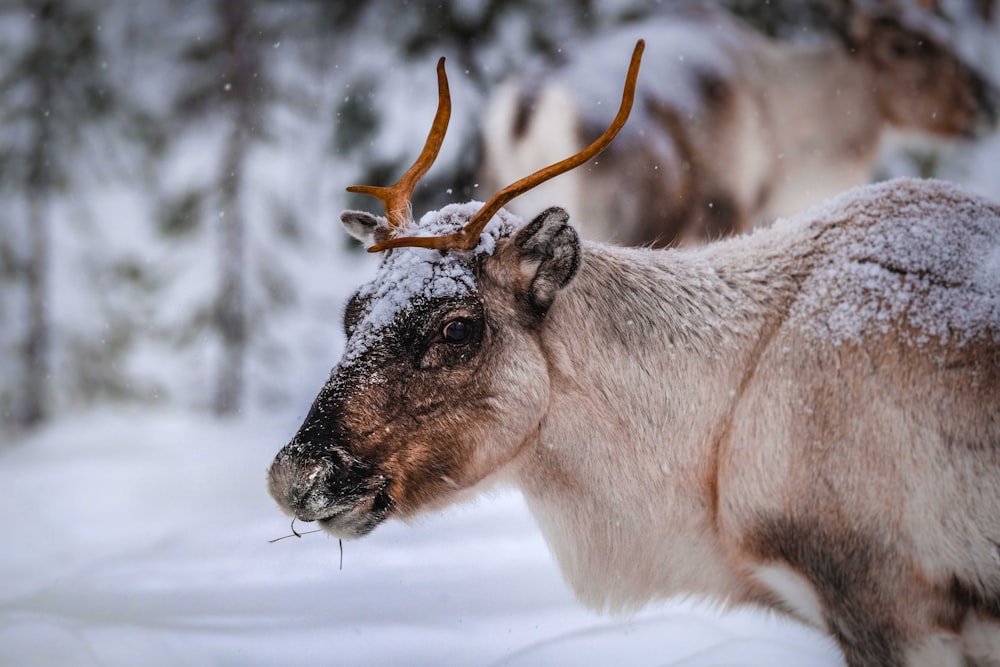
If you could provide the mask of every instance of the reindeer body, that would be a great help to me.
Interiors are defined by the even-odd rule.
[[[552,305],[541,339],[551,384],[549,405],[533,450],[514,463],[514,474],[570,583],[585,602],[600,608],[623,608],[681,592],[776,608],[830,632],[839,640],[851,665],[954,664],[962,653],[998,658],[1000,625],[987,626],[993,649],[960,644],[964,623],[980,631],[984,617],[1000,623],[1000,209],[969,200],[949,186],[899,182],[870,189],[812,216],[695,252],[660,252],[585,246],[580,273]]]
[[[527,226],[501,210],[470,254],[407,248],[392,250],[375,282],[361,290],[348,308],[346,354],[293,441],[278,454],[270,473],[271,494],[290,512],[345,537],[364,535],[388,516],[404,517],[460,499],[484,485],[502,480],[520,486],[569,583],[587,605],[619,610],[684,592],[736,604],[757,604],[790,614],[834,635],[851,665],[990,664],[1000,661],[1000,206],[939,182],[901,180],[853,191],[818,209],[750,235],[680,252],[627,249],[580,242],[560,209],[551,209]],[[474,208],[452,206],[424,217],[418,228],[451,229],[467,220]],[[385,223],[366,214],[344,214],[355,232]],[[469,333],[453,342],[456,321]]]
[[[891,130],[900,130],[951,138],[971,136],[993,126],[996,118],[996,92],[981,76],[958,59],[943,40],[893,18],[859,15],[843,22],[844,40],[802,44],[781,43],[764,38],[723,12],[697,9],[630,27],[576,48],[563,67],[530,80],[504,83],[489,104],[483,126],[484,154],[481,180],[490,185],[505,182],[584,146],[607,120],[600,101],[613,99],[618,78],[607,71],[606,58],[640,35],[648,39],[647,71],[630,124],[597,162],[513,201],[510,210],[527,217],[556,201],[565,207],[586,238],[628,245],[700,241],[750,229],[753,225],[789,215],[869,179]]]
[[[346,350],[294,438],[277,455],[268,474],[270,492],[285,511],[341,537],[362,537],[390,517],[404,518],[461,499],[492,482],[508,481],[522,488],[571,586],[592,607],[618,609],[685,592],[733,603],[756,604],[789,613],[832,634],[850,665],[1000,665],[1000,206],[940,182],[901,180],[852,191],[816,210],[745,237],[686,252],[621,249],[581,242],[564,209],[549,208],[528,224],[501,207],[546,180],[593,160],[621,130],[632,106],[644,44],[640,39],[633,53],[619,110],[608,129],[586,149],[506,186],[487,202],[448,206],[411,221],[409,197],[441,147],[451,107],[443,59],[438,64],[439,107],[421,155],[394,186],[352,186],[382,200],[387,217],[348,211],[341,216],[347,230],[384,255],[376,278],[355,293],[345,311]]]

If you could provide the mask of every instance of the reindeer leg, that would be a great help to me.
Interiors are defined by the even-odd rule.
[[[763,521],[751,535],[748,545],[753,553],[765,563],[780,563],[788,566],[812,586],[820,606],[822,620],[841,648],[848,667],[904,667],[922,663],[923,638],[930,635],[919,632],[925,599],[917,591],[907,590],[903,582],[912,581],[903,564],[905,559],[887,551],[883,541],[854,529],[842,528],[829,520],[784,519]],[[941,643],[940,650],[958,658],[957,647],[946,641]]]

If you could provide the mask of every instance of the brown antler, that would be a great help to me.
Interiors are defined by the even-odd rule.
[[[448,83],[444,65],[445,57],[438,60],[437,71],[439,93],[438,108],[423,150],[415,162],[396,184],[388,187],[359,185],[346,188],[350,192],[370,195],[382,200],[391,230],[406,227],[410,221],[410,199],[417,184],[433,163],[437,156],[445,136],[451,113],[451,103]]]
[[[496,212],[508,202],[523,193],[556,176],[571,170],[594,158],[607,147],[624,125],[631,111],[641,57],[644,49],[644,40],[639,39],[634,49],[628,71],[621,104],[617,114],[607,130],[589,146],[577,154],[542,169],[509,185],[494,195],[462,229],[448,235],[432,237],[401,237],[386,239],[369,248],[370,253],[398,247],[419,247],[435,249],[453,249],[467,251],[474,249],[483,230]]]

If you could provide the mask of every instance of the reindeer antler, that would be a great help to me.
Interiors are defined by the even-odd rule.
[[[369,248],[370,253],[398,247],[418,247],[434,249],[452,249],[466,251],[473,250],[478,243],[481,233],[495,213],[508,202],[523,193],[556,176],[571,170],[592,159],[606,148],[625,124],[632,107],[641,57],[644,49],[644,40],[640,39],[635,46],[626,78],[621,105],[614,119],[605,132],[589,146],[575,155],[537,171],[507,186],[493,196],[462,229],[448,235],[432,237],[401,237],[386,239]]]
[[[370,195],[382,200],[387,219],[392,230],[403,228],[410,222],[411,197],[416,185],[436,159],[445,136],[451,113],[451,103],[448,83],[444,65],[446,59],[442,57],[438,62],[437,68],[438,88],[438,108],[425,144],[419,157],[397,183],[389,187],[358,185],[348,187],[346,191]]]

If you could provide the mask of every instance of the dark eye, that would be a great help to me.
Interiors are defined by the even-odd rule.
[[[467,319],[459,318],[450,321],[444,325],[441,331],[441,336],[444,341],[451,343],[461,343],[466,341],[472,333],[472,325]]]
[[[902,42],[895,42],[891,45],[891,49],[894,56],[902,58],[908,56],[910,51],[909,45]]]

